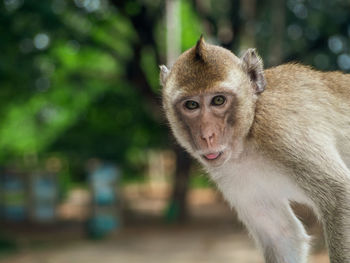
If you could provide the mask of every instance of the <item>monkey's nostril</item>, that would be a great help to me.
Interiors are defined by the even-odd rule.
[[[202,138],[202,139],[206,140],[210,140],[214,138],[214,137],[215,136],[213,132],[212,134],[208,135],[205,134],[201,136]]]
[[[216,135],[212,134],[208,136],[201,136],[202,140],[204,140],[207,144],[207,146],[211,146],[214,142],[214,138],[215,136]]]

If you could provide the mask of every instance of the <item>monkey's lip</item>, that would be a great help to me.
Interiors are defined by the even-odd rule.
[[[215,160],[219,158],[221,156],[222,152],[218,152],[214,153],[211,153],[203,155],[205,159],[210,160],[210,161]]]

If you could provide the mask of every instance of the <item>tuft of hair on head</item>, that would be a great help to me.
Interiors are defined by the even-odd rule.
[[[205,58],[205,46],[206,44],[204,40],[203,34],[202,33],[199,39],[196,44],[195,49],[195,58],[198,60],[204,60]]]

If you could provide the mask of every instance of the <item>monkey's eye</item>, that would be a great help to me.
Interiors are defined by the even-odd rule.
[[[223,96],[221,95],[217,95],[219,96],[216,96],[212,99],[211,104],[214,106],[219,106],[224,104],[226,100],[227,99]]]
[[[184,105],[187,109],[192,110],[199,108],[199,104],[195,101],[190,100],[186,101]]]

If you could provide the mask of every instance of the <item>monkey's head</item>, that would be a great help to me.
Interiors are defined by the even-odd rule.
[[[233,53],[223,48],[205,43],[202,36],[195,46],[182,54],[174,64],[171,70],[161,65],[160,79],[163,89],[163,105],[172,130],[179,143],[191,154],[201,162],[208,167],[221,165],[231,158],[238,158],[244,146],[244,142],[248,134],[254,118],[255,104],[258,94],[264,90],[265,84],[262,61],[254,49],[250,49],[240,58],[236,57]]]

